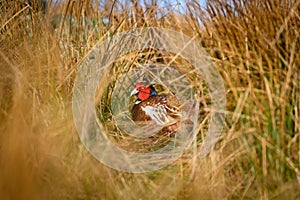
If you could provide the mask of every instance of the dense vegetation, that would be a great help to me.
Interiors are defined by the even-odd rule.
[[[208,1],[204,7],[193,0],[184,3],[152,1],[125,3],[121,1],[76,1],[68,0],[64,2],[48,1],[46,5],[39,1],[11,1],[1,0],[0,5],[0,72],[0,199],[247,199],[300,199],[300,65],[300,36],[300,0],[256,0]],[[223,78],[227,93],[226,121],[223,133],[215,150],[206,159],[198,159],[192,152],[187,152],[183,157],[167,168],[156,172],[141,174],[122,173],[102,165],[89,154],[80,141],[73,122],[71,105],[73,84],[77,71],[77,66],[85,57],[90,49],[105,38],[126,30],[150,26],[178,30],[190,36],[197,35],[197,39],[211,56]]]

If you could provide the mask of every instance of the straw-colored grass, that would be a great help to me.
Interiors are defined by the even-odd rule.
[[[208,1],[205,8],[201,7],[197,1],[189,1],[180,7],[179,3],[173,2],[162,7],[155,3],[142,8],[140,3],[123,4],[118,1],[106,1],[104,5],[94,1],[67,1],[63,3],[50,1],[45,11],[37,1],[10,1],[2,0],[0,4],[0,128],[0,199],[7,199],[300,199],[300,65],[300,36],[300,0],[230,1],[227,5],[224,1]],[[214,150],[205,159],[199,159],[195,153],[195,149],[190,149],[178,160],[170,166],[156,172],[138,174],[124,173],[106,167],[91,156],[81,143],[74,125],[72,113],[72,89],[78,66],[84,59],[92,47],[108,37],[125,30],[150,26],[175,29],[191,36],[197,35],[197,39],[211,56],[223,78],[227,94],[226,121],[222,135]]]

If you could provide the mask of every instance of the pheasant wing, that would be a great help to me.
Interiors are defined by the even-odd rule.
[[[170,123],[170,120],[167,115],[167,112],[164,106],[162,105],[155,105],[151,106],[148,106],[142,107],[142,109],[151,119],[153,121],[157,124],[161,126],[165,126],[165,125]]]

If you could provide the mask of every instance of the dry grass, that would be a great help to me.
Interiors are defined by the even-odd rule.
[[[300,54],[299,22],[300,18],[300,0],[231,1],[231,5],[220,1],[208,1],[206,9],[201,8],[196,1],[186,2],[184,13],[176,12],[178,5],[173,3],[162,8],[155,4],[149,5],[144,10],[136,4],[126,6],[117,1],[107,1],[105,5],[101,4],[101,9],[90,1],[67,1],[62,4],[52,2],[44,14],[37,2],[28,4],[23,1],[0,1],[1,16],[0,58],[0,199],[259,199],[300,199],[300,76],[299,72]],[[207,157],[201,160],[196,157],[192,148],[183,157],[168,167],[156,172],[140,174],[134,174],[119,172],[102,165],[89,154],[80,141],[73,122],[71,104],[72,90],[77,64],[81,62],[94,45],[111,35],[124,30],[150,26],[168,28],[181,31],[190,36],[198,34],[198,40],[212,57],[222,76],[227,90],[227,113],[224,133],[214,151]],[[55,13],[63,13],[60,17],[54,18]],[[109,20],[108,24],[103,22],[102,17]],[[58,18],[65,19],[60,23]]]

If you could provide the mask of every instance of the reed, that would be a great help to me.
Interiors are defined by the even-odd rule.
[[[166,3],[161,7],[159,2],[153,1],[122,3],[118,1],[66,1],[62,2],[48,1],[47,7],[39,1],[11,1],[1,0],[0,5],[0,72],[0,193],[1,199],[197,199],[300,199],[299,187],[300,183],[300,77],[299,71],[300,55],[299,26],[300,0],[281,0],[243,1],[233,0],[228,3],[221,1],[207,1],[206,7],[201,7],[197,1],[191,0],[182,5],[178,2]],[[227,93],[226,120],[223,133],[215,149],[204,159],[199,159],[191,148],[181,158],[171,165],[159,171],[141,174],[133,174],[116,171],[103,165],[91,156],[81,143],[76,131],[72,114],[72,89],[78,66],[93,47],[110,36],[123,31],[150,26],[178,30],[190,36],[197,35],[197,39],[209,54],[222,75]],[[131,61],[134,56],[127,59]]]

